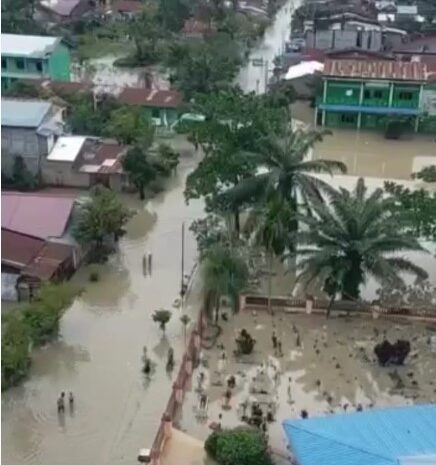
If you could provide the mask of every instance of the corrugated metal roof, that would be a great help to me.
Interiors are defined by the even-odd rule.
[[[166,108],[178,108],[182,102],[182,95],[180,92],[172,90],[161,90],[125,87],[119,96],[120,103],[130,105],[137,105],[149,107]]]
[[[18,268],[24,267],[31,262],[32,259],[37,255],[44,245],[44,240],[31,237],[11,231],[2,228],[1,234],[2,256],[1,255],[2,263]]]
[[[51,103],[43,101],[7,99],[1,99],[1,126],[37,128],[41,124],[51,107]]]
[[[46,242],[42,249],[38,254],[25,268],[22,272],[24,276],[28,276],[42,280],[42,281],[51,279],[60,266],[68,259],[72,258],[73,252],[72,246],[66,244],[50,242]]]
[[[74,9],[76,7],[80,4],[81,0],[41,0],[40,5],[52,11],[61,16],[69,16]]]
[[[418,62],[402,62],[385,60],[381,61],[340,60],[326,60],[323,75],[328,76],[361,79],[384,79],[395,80],[422,81],[426,81],[426,64]]]
[[[436,454],[436,404],[382,409],[301,420],[285,420],[283,425],[291,450],[295,455],[300,465],[398,465],[400,460],[417,456],[428,457]]]
[[[73,208],[74,198],[39,194],[32,194],[12,192],[2,192],[1,197],[1,209],[2,227],[18,233],[25,234],[34,237],[44,239],[51,237],[61,237],[64,233]]]
[[[49,155],[47,156],[47,160],[49,161],[74,162],[79,154],[87,138],[83,136],[62,136],[64,137],[59,137],[57,141]]]
[[[39,58],[43,58],[52,52],[60,41],[60,37],[27,35],[11,34],[1,34],[1,55],[26,57]]]

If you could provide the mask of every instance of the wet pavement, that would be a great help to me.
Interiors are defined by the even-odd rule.
[[[427,325],[418,323],[408,324],[398,324],[394,322],[359,318],[347,318],[300,315],[277,312],[274,317],[262,311],[243,311],[226,322],[220,321],[223,331],[214,349],[203,351],[208,367],[201,367],[193,373],[193,388],[185,398],[180,425],[183,431],[201,440],[205,440],[210,432],[209,424],[218,421],[218,415],[222,413],[222,427],[231,427],[241,425],[242,403],[256,401],[261,403],[264,413],[268,411],[268,403],[273,402],[274,421],[268,427],[270,445],[280,458],[288,456],[281,424],[284,419],[299,418],[302,410],[307,410],[309,416],[327,415],[336,412],[355,411],[359,403],[364,409],[436,401],[436,353],[432,351],[431,336],[436,339],[436,325],[432,329]],[[403,367],[381,367],[376,363],[373,351],[374,345],[382,340],[385,330],[388,340],[407,339],[411,341],[411,352]],[[246,329],[256,341],[253,354],[236,358],[233,352],[236,348],[234,340],[241,328]],[[209,398],[207,416],[198,416],[199,395],[197,391],[199,371],[205,374],[203,386]],[[231,374],[236,377],[236,386],[232,391],[230,409],[222,408],[225,404],[224,393],[227,388],[226,381]],[[272,337],[273,330],[282,344],[282,356],[273,350]],[[226,361],[223,365],[219,360],[223,352],[217,345],[224,345]],[[253,387],[264,390],[265,394],[250,392]],[[265,377],[252,381],[263,370]],[[246,413],[250,417],[250,406]]]
[[[100,282],[94,283],[88,282],[89,268],[83,267],[72,281],[85,285],[85,291],[65,314],[61,322],[59,341],[34,351],[33,364],[29,378],[19,386],[2,393],[2,463],[14,465],[57,465],[102,464],[121,465],[135,463],[139,448],[151,446],[160,419],[168,399],[177,367],[169,374],[164,370],[169,346],[174,347],[176,362],[180,361],[184,347],[184,331],[180,320],[181,310],[175,308],[164,338],[151,316],[154,309],[171,307],[180,290],[181,274],[181,224],[201,216],[203,209],[201,202],[192,202],[188,207],[183,198],[184,179],[197,163],[197,158],[191,154],[183,157],[176,177],[169,181],[167,190],[145,204],[129,196],[125,200],[138,211],[127,226],[127,234],[121,239],[119,252],[111,256],[108,263],[100,267]],[[64,416],[57,416],[56,400],[60,392],[72,390],[76,399],[74,411],[67,410]],[[150,357],[157,364],[149,382],[145,380],[141,372],[141,357],[144,344],[148,347]],[[196,243],[186,227],[186,274],[192,268],[196,255]],[[189,297],[186,311],[196,318],[201,290],[194,284]],[[152,276],[143,277],[142,257],[146,250],[153,254]]]

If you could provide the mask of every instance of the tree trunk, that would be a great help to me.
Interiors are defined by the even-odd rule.
[[[326,317],[329,318],[333,304],[334,304],[336,294],[333,294],[330,298],[330,300],[328,306],[326,310]]]
[[[240,234],[240,216],[239,211],[237,208],[234,212],[234,220],[235,234],[236,238],[239,238]]]
[[[220,303],[220,294],[217,293],[215,299],[215,316],[214,321],[215,319],[215,324],[218,324],[219,317]]]
[[[351,267],[344,275],[342,285],[342,298],[345,300],[356,300],[360,297],[360,292],[359,288],[363,280],[363,275],[361,267],[361,257],[356,253],[351,257]]]
[[[295,253],[296,251],[296,239],[295,237],[298,232],[298,222],[295,216],[297,213],[297,209],[298,207],[296,198],[293,195],[290,199],[290,204],[291,210],[294,216],[291,218],[289,228],[290,231],[292,236],[294,236],[292,241],[288,245],[291,253]]]
[[[269,250],[269,256],[268,261],[269,259],[269,264],[268,269],[269,267],[268,280],[268,313],[272,314],[271,302],[272,284],[272,279],[273,259],[273,252]]]
[[[144,200],[145,198],[145,188],[143,184],[141,184],[138,188],[139,192],[140,200]]]

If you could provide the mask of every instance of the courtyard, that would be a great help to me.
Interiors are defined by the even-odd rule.
[[[300,418],[302,411],[306,411],[309,417],[347,411],[436,401],[436,326],[420,323],[374,320],[357,316],[350,317],[335,315],[328,319],[323,316],[279,312],[272,316],[265,311],[245,310],[234,316],[227,312],[228,321],[220,320],[222,331],[213,348],[203,351],[201,364],[193,373],[191,390],[186,394],[179,424],[181,430],[198,439],[205,440],[211,431],[210,424],[220,422],[223,429],[243,424],[241,416],[251,417],[251,405],[257,402],[265,416],[269,411],[275,420],[268,422],[267,431],[270,445],[277,458],[284,458],[288,455],[282,429],[282,420]],[[411,342],[411,350],[403,366],[379,367],[373,351],[374,346],[386,337],[391,343],[403,338]],[[236,347],[235,339],[243,328],[256,340],[252,354],[240,356],[234,354]],[[235,376],[236,383],[227,406],[225,398],[228,378]],[[281,353],[273,348],[272,336],[274,332],[281,345]],[[206,408],[200,408],[200,392],[207,395]]]

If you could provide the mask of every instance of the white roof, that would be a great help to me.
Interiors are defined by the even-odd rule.
[[[83,145],[87,138],[82,136],[68,136],[64,137],[59,137],[56,143],[47,158],[48,162],[49,161],[74,162],[78,155]]]
[[[418,10],[416,5],[398,5],[397,8],[397,12],[398,14],[415,15],[417,14]]]
[[[29,35],[7,34],[1,34],[1,55],[31,57],[40,58],[52,52],[60,39],[59,37],[33,36]]]
[[[302,62],[296,65],[289,67],[289,68],[284,79],[289,80],[301,77],[307,75],[313,74],[318,71],[322,71],[324,68],[324,64],[316,61],[308,61],[306,62]]]

